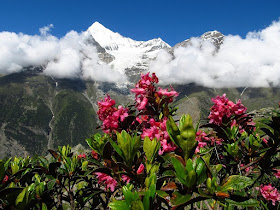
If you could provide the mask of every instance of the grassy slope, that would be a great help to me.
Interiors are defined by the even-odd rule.
[[[0,142],[4,145],[1,149],[0,154],[1,157],[5,156],[16,155],[11,153],[10,148],[17,148],[12,152],[23,156],[25,152],[32,154],[46,154],[52,126],[52,145],[55,149],[59,145],[69,144],[74,146],[80,143],[84,144],[84,139],[93,133],[94,129],[97,125],[94,111],[91,104],[87,101],[81,93],[82,90],[74,86],[70,87],[71,83],[76,84],[75,81],[63,80],[59,81],[61,85],[60,89],[56,89],[55,83],[51,78],[40,75],[30,75],[23,73],[18,73],[5,76],[0,78],[0,125],[1,129]],[[49,124],[52,119],[54,113],[54,118],[51,128]],[[23,146],[18,149],[16,144]],[[80,87],[81,83],[76,86]]]

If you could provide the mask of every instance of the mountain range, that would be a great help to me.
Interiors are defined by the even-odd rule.
[[[0,158],[11,156],[22,156],[47,153],[47,148],[55,149],[60,145],[69,144],[73,146],[80,144],[85,145],[85,138],[100,131],[96,129],[100,123],[97,116],[97,101],[103,98],[107,93],[119,103],[124,105],[133,103],[133,97],[129,90],[139,78],[140,73],[148,71],[150,63],[155,60],[159,52],[164,50],[173,57],[175,48],[192,46],[191,40],[187,39],[172,47],[160,38],[144,41],[137,41],[123,36],[106,28],[96,21],[85,33],[87,44],[95,46],[99,59],[99,63],[108,65],[114,70],[126,76],[129,80],[123,84],[80,79],[57,78],[43,74],[45,66],[31,66],[25,67],[19,72],[0,76]],[[175,103],[179,107],[178,116],[184,113],[190,113],[196,123],[200,118],[202,122],[206,122],[211,104],[211,98],[226,93],[231,100],[235,101],[240,98],[250,112],[258,109],[277,106],[280,93],[279,88],[251,88],[247,87],[235,88],[223,88],[217,89],[200,86],[193,83],[181,85],[172,85],[180,94]],[[207,40],[213,43],[217,52],[223,43],[223,34],[217,31],[211,31],[203,34],[199,39],[202,43]],[[264,112],[271,110],[267,108]]]

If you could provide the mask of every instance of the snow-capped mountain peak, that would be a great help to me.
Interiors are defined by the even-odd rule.
[[[124,73],[128,69],[137,67],[141,71],[146,70],[150,61],[156,57],[157,53],[161,50],[170,48],[171,47],[160,38],[150,40],[146,41],[137,41],[127,37],[121,35],[108,29],[98,22],[95,22],[89,27],[87,31],[100,45],[102,47],[106,50],[106,52],[114,56],[115,58],[110,64],[113,68],[119,71]]]

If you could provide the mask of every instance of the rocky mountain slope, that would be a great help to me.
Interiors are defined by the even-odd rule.
[[[131,83],[125,85],[121,87],[111,83],[92,81],[87,81],[80,79],[59,79],[46,76],[42,74],[44,67],[28,67],[19,72],[0,77],[0,158],[17,155],[21,156],[37,154],[46,154],[48,148],[57,148],[57,146],[69,144],[74,146],[80,143],[85,145],[84,139],[97,132],[96,128],[99,124],[97,116],[97,103],[107,92],[120,104],[133,103],[133,97],[129,91],[134,81],[138,80],[141,72],[148,70],[149,63],[156,58],[157,53],[161,50],[165,50],[172,54],[177,47],[187,47],[192,43],[188,39],[172,47],[159,38],[147,41],[137,41],[124,37],[117,33],[113,32],[96,22],[90,27],[86,33],[88,37],[87,42],[96,47],[101,62],[109,64],[113,69],[127,75]],[[241,98],[243,102],[251,111],[265,107],[277,107],[280,96],[279,88],[239,88],[215,89],[198,86],[194,84],[178,85],[173,86],[180,94],[175,103],[179,108],[178,117],[183,113],[190,113],[196,122],[200,119],[205,123],[211,104],[211,98],[219,94],[226,93],[229,98],[234,101]],[[212,31],[204,34],[200,37],[200,41],[210,40],[218,50],[223,41],[223,36],[220,32]]]

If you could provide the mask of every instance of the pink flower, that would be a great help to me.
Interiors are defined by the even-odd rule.
[[[223,139],[218,138],[215,136],[211,136],[210,137],[211,133],[210,134],[206,134],[206,133],[200,130],[196,133],[196,141],[198,141],[198,143],[197,147],[195,151],[195,153],[197,153],[201,150],[200,149],[208,145],[222,145],[222,143]]]
[[[98,106],[107,107],[111,107],[115,105],[115,100],[112,100],[108,94],[107,93],[107,97],[103,98],[105,99],[101,101],[98,101]]]
[[[247,109],[242,103],[241,105],[241,101],[240,98],[236,104],[232,106],[232,111],[237,115],[241,115],[245,114],[245,113]]]
[[[108,116],[103,122],[102,128],[105,133],[109,133],[112,132],[112,131],[117,129],[119,125],[118,122],[118,117],[114,116]]]
[[[144,168],[145,168],[143,164],[141,163],[138,169],[137,170],[137,174],[142,174],[144,172]]]
[[[149,121],[148,120],[148,115],[141,115],[138,117],[136,117],[136,121],[140,123],[138,124],[143,124],[141,123]]]
[[[156,92],[159,94],[157,95],[162,96],[170,97],[174,96],[176,97],[180,94],[174,90],[172,86],[171,87],[171,91],[168,91],[168,89],[163,89],[159,87],[158,89],[160,90]]]
[[[86,155],[84,154],[80,154],[76,157],[79,159],[86,158]]]
[[[214,98],[212,98],[214,105],[211,107],[209,117],[208,115],[209,123],[220,125],[224,125],[222,124],[230,122],[230,126],[232,129],[234,125],[235,126],[239,128],[239,133],[243,133],[246,129],[253,130],[254,130],[254,126],[255,124],[251,119],[239,120],[247,116],[246,112],[247,108],[242,104],[240,99],[238,100],[236,104],[235,104],[226,97],[226,93],[221,96],[217,96]]]
[[[104,98],[104,100],[98,102],[98,105],[99,109],[97,113],[99,117],[100,120],[103,121],[102,130],[106,133],[112,133],[110,132],[117,130],[119,127],[119,118],[120,120],[120,121],[124,121],[125,118],[128,117],[128,109],[121,106],[117,107],[119,108],[114,107],[115,103],[115,101],[111,99],[109,95],[106,95],[108,96]]]
[[[118,184],[117,181],[110,176],[106,174],[100,172],[96,172],[95,175],[97,175],[98,180],[98,184],[103,184],[101,183],[105,184],[105,190],[106,190],[110,189],[112,193],[113,192],[115,191],[115,188],[117,185]]]
[[[170,141],[169,143],[166,139],[164,139],[160,142],[161,144],[161,148],[159,150],[158,154],[161,155],[165,152],[166,153],[172,152],[172,151],[176,150],[177,147],[173,144],[174,143]]]
[[[273,169],[277,171],[278,172],[274,173],[275,177],[279,179],[280,179],[280,169]]]
[[[8,180],[9,179],[8,175],[5,175],[5,176],[2,181],[2,184],[5,184]]]
[[[280,201],[280,195],[276,188],[274,186],[273,188],[271,184],[267,185],[261,185],[260,188],[259,188],[262,195],[266,200],[271,200],[273,205],[278,201]]]
[[[147,124],[147,127],[143,129],[142,135],[141,136],[143,140],[146,136],[150,138],[150,140],[153,140],[155,138],[158,140],[160,140],[161,146],[161,147],[158,154],[161,155],[165,152],[171,152],[175,150],[177,148],[171,140],[166,129],[166,125],[167,119],[165,116],[160,122],[155,121],[155,119],[151,118]]]
[[[127,116],[128,118],[128,110],[127,108],[123,108],[120,104],[118,107],[118,110],[113,113],[113,116],[117,116],[115,117],[120,118],[120,119],[122,123]]]
[[[93,150],[92,150],[91,154],[92,152],[92,156],[94,159],[98,159],[98,153]]]
[[[268,145],[268,142],[266,138],[264,138],[262,139],[265,144]]]
[[[149,76],[149,72],[145,74],[141,74],[141,78],[135,86],[135,88],[131,89],[131,92],[135,93],[135,96],[136,106],[138,109],[139,110],[145,110],[148,105],[149,105],[148,101],[148,97],[153,97],[155,90],[154,83],[158,83],[158,79],[155,74],[152,74],[152,77]]]
[[[121,175],[123,181],[126,182],[127,185],[130,181],[131,179],[129,176],[125,175]]]
[[[207,144],[206,142],[198,142],[198,144],[196,148],[195,153],[198,153],[199,152],[201,148],[205,147]]]
[[[139,109],[137,110],[141,110],[145,109],[148,102],[148,100],[145,96],[140,103],[137,108]]]
[[[129,90],[131,91],[131,92],[136,94],[136,96],[144,94],[146,94],[146,90],[143,88],[134,88]]]

